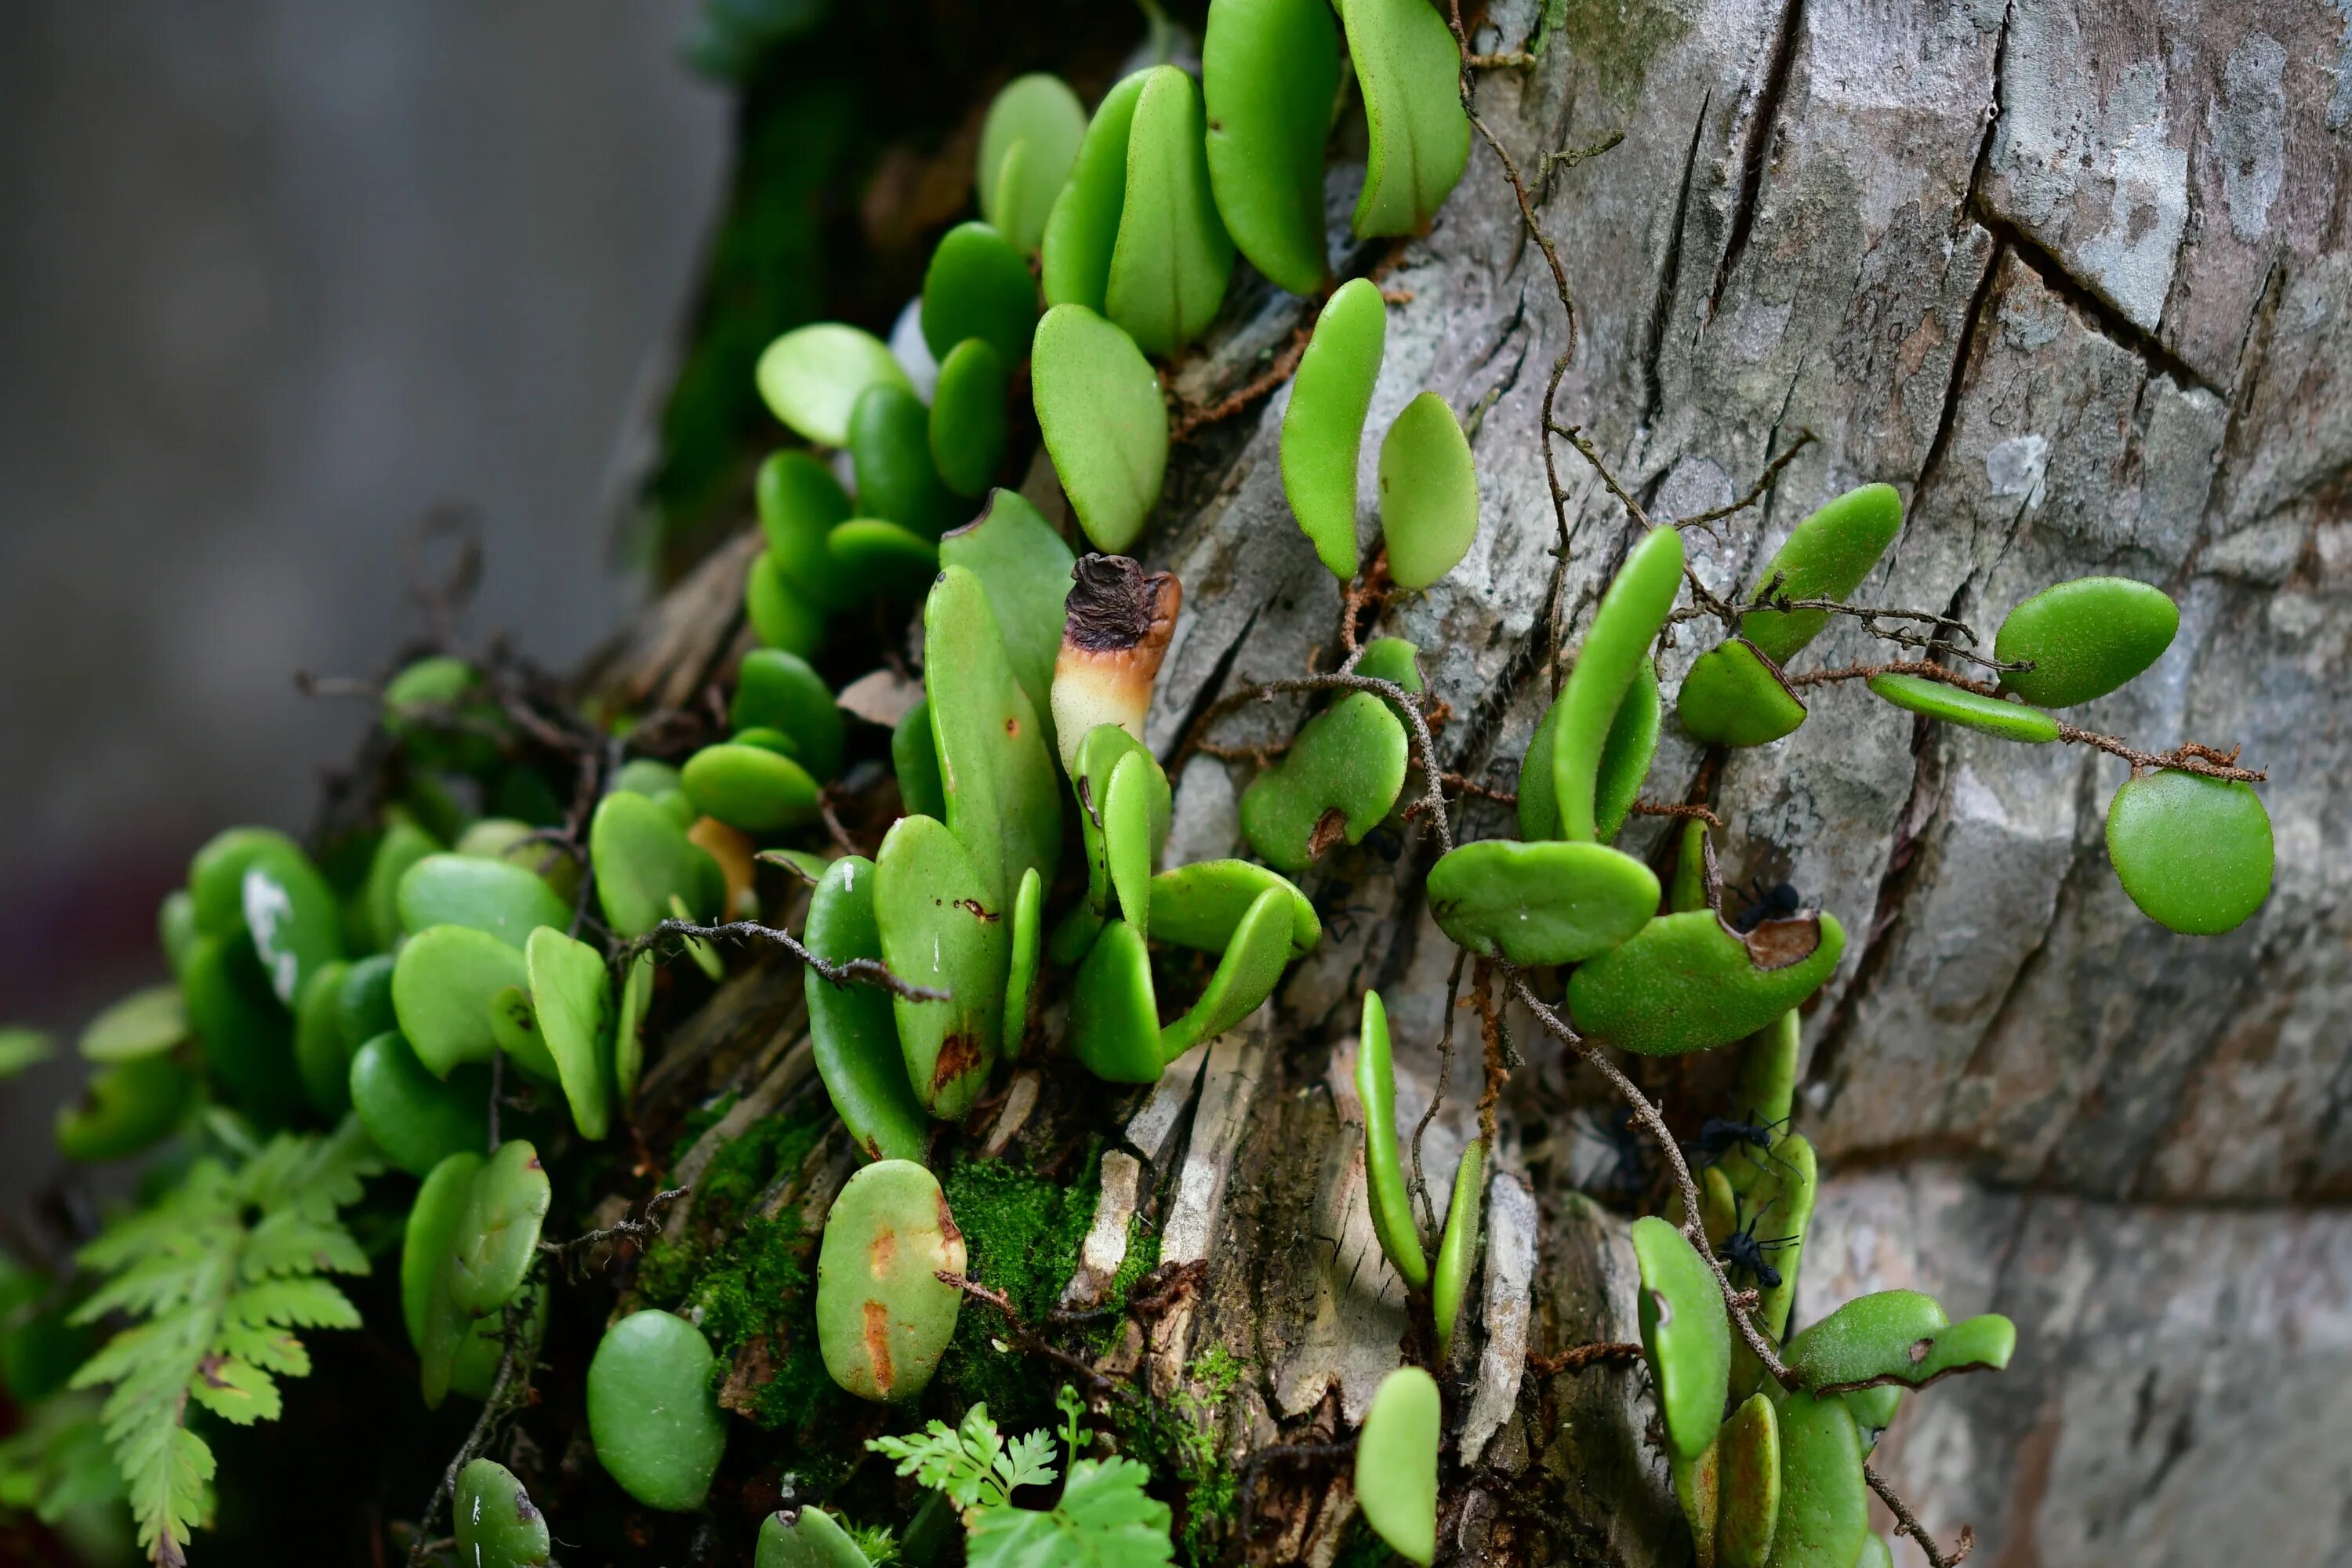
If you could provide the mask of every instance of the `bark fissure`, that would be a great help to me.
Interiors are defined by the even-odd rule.
[[[1731,274],[1745,253],[1751,235],[1782,102],[1787,90],[1802,27],[1802,0],[1785,0],[1774,34],[1740,163],[1740,184],[1727,226],[1727,238],[1709,295],[1707,314],[1710,321],[1718,309]]]

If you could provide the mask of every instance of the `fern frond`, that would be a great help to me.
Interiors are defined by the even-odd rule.
[[[382,1168],[379,1154],[350,1118],[324,1138],[278,1134],[235,1170],[216,1159],[197,1162],[179,1186],[143,1213],[118,1219],[79,1254],[86,1268],[110,1276],[75,1314],[83,1322],[118,1315],[141,1320],[117,1332],[71,1379],[76,1387],[109,1386],[99,1421],[129,1498],[142,1544],[157,1564],[184,1564],[188,1539],[210,1512],[215,1456],[186,1423],[190,1404],[238,1425],[278,1418],[283,1407],[278,1378],[309,1373],[310,1353],[289,1330],[358,1327],[358,1310],[326,1275],[367,1273],[366,1256],[337,1219],[337,1209],[358,1199],[364,1177]]]
[[[366,1272],[364,1254],[343,1227],[331,1220],[320,1220],[295,1212],[282,1211],[267,1215],[254,1226],[240,1265],[240,1277],[248,1282],[278,1276],[331,1272],[351,1274]]]

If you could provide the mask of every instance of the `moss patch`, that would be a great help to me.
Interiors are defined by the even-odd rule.
[[[815,1339],[813,1241],[796,1211],[768,1217],[752,1212],[760,1195],[806,1161],[831,1123],[830,1106],[811,1096],[793,1111],[759,1122],[719,1150],[698,1184],[687,1236],[656,1244],[640,1266],[636,1288],[646,1304],[674,1309],[697,1321],[719,1360],[713,1375],[724,1382],[745,1346],[768,1358],[767,1374],[751,1384],[745,1415],[765,1430],[801,1433],[848,1403],[824,1369]],[[726,1110],[722,1102],[696,1114],[714,1122]],[[808,1460],[823,1461],[820,1444],[809,1446]],[[822,1463],[799,1467],[812,1477]]]
[[[1187,1366],[1187,1384],[1164,1402],[1114,1405],[1112,1416],[1121,1453],[1144,1462],[1176,1506],[1178,1556],[1192,1568],[1202,1568],[1220,1560],[1238,1518],[1238,1477],[1223,1443],[1223,1412],[1244,1369],[1222,1345],[1213,1346]]]
[[[943,1185],[950,1212],[966,1240],[970,1275],[1006,1296],[1025,1324],[1043,1325],[1073,1273],[1098,1198],[1099,1143],[1090,1146],[1076,1177],[1039,1175],[1008,1162],[968,1162],[947,1173]],[[1018,1432],[1054,1424],[1053,1395],[1063,1379],[1012,1347],[1001,1317],[983,1304],[967,1302],[941,1365],[940,1378],[960,1406],[984,1402],[1003,1430]]]

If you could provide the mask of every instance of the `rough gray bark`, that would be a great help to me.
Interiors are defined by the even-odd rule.
[[[1948,611],[1983,626],[2047,582],[2102,571],[2162,583],[2183,605],[2181,636],[2154,672],[2079,720],[2148,746],[2244,743],[2277,829],[2278,882],[2262,913],[2222,939],[2172,937],[2133,910],[2104,858],[2102,820],[2125,763],[2081,747],[2027,748],[1914,722],[1851,686],[1822,688],[1790,741],[1730,756],[1714,784],[1727,879],[1789,879],[1854,933],[1842,972],[1808,1018],[1800,1120],[1828,1174],[1801,1288],[1801,1321],[1862,1290],[1909,1285],[2021,1323],[2017,1365],[1910,1398],[1875,1460],[1944,1540],[1969,1522],[1989,1563],[2337,1562],[2352,1552],[2352,1097],[2351,823],[2333,786],[2347,769],[2352,531],[2352,14],[2340,0],[1982,0],[1949,6],[1916,0],[1565,0],[1533,68],[1484,73],[1479,107],[1533,184],[1578,297],[1583,330],[1558,407],[1660,516],[1725,503],[1803,429],[1815,435],[1763,505],[1690,541],[1702,576],[1731,590],[1813,504],[1870,479],[1904,491],[1906,530],[1860,599]],[[1202,1286],[1129,1353],[1163,1392],[1213,1342],[1252,1368],[1226,1435],[1233,1453],[1333,1434],[1396,1358],[1403,1300],[1365,1222],[1348,1040],[1363,985],[1389,998],[1409,1117],[1433,1090],[1453,953],[1417,901],[1426,844],[1396,858],[1345,850],[1308,880],[1335,918],[1268,1012],[1125,1115],[1168,1258],[1202,1261]],[[1538,1353],[1632,1336],[1633,1271],[1621,1208],[1606,1207],[1608,1103],[1522,1016],[1478,1330],[1456,1353],[1469,1497],[1447,1525],[1473,1559],[1671,1563],[1687,1560],[1637,1369],[1619,1361],[1522,1379],[1512,1336]],[[1381,622],[1423,648],[1452,766],[1505,787],[1558,678],[1544,625],[1556,539],[1538,415],[1565,322],[1496,159],[1483,144],[1430,235],[1401,248],[1374,431],[1424,386],[1446,395],[1474,434],[1486,524],[1465,565]],[[1147,563],[1181,574],[1188,596],[1149,728],[1164,758],[1217,696],[1328,661],[1340,597],[1283,507],[1276,456],[1281,390],[1181,447]],[[1251,379],[1311,308],[1244,290],[1176,385],[1200,405]],[[1343,1480],[1264,1469],[1252,1499],[1279,1527],[1253,1553],[1329,1563],[1352,1505]],[[1631,534],[1623,512],[1567,446],[1569,647]],[[1232,852],[1245,765],[1194,755],[1179,771],[1173,861]],[[1476,1099],[1476,1025],[1465,1015],[1448,1094],[1423,1154],[1440,1204]],[[1682,1110],[1710,1106],[1721,1064],[1654,1069],[1647,1081]],[[1670,722],[1648,794],[1681,799],[1702,758]],[[1222,724],[1229,743],[1286,735],[1305,710],[1289,699]],[[1850,622],[1836,622],[1799,668],[1886,657]],[[1520,3],[1494,7],[1478,47],[1516,48],[1537,19]],[[1615,152],[1549,174],[1545,156],[1623,130]],[[1468,802],[1464,837],[1513,832],[1507,807]],[[1669,692],[1706,639],[1685,639],[1663,668]],[[1329,198],[1343,217],[1361,171],[1340,166]]]
[[[2018,1366],[1910,1400],[1879,1462],[1939,1531],[1974,1523],[1982,1561],[2212,1563],[2253,1539],[2268,1562],[2336,1562],[2352,1548],[2352,1052],[2344,807],[2352,464],[2352,12],[2322,4],[1727,4],[1570,5],[1534,69],[1485,74],[1480,106],[1523,170],[1622,128],[1623,145],[1541,183],[1541,219],[1571,272],[1585,334],[1559,401],[1652,509],[1669,516],[1727,502],[1802,428],[1816,434],[1764,507],[1691,542],[1706,580],[1732,587],[1812,504],[1868,479],[1905,491],[1908,525],[1863,600],[1949,610],[1988,627],[2025,593],[2064,576],[2110,571],[2163,583],[2183,604],[2182,636],[2155,672],[2080,721],[2156,745],[2245,742],[2278,831],[2279,881],[2261,915],[2224,939],[2172,937],[2133,910],[2104,858],[2103,810],[2126,765],[2104,754],[1922,730],[1852,687],[1821,689],[1797,737],[1731,758],[1717,785],[1727,878],[1788,878],[1856,933],[1840,978],[1808,1022],[1802,1123],[1831,1172],[1800,1315],[1862,1290],[1911,1284],[2021,1322]],[[1373,429],[1427,385],[1473,426],[1487,525],[1464,568],[1383,623],[1423,647],[1455,766],[1506,785],[1553,684],[1540,626],[1554,535],[1536,430],[1563,319],[1496,160],[1483,146],[1431,235],[1402,252]],[[1356,1230],[1306,1220],[1343,1164],[1349,1099],[1318,1046],[1348,1030],[1357,987],[1380,984],[1426,1085],[1452,955],[1389,868],[1360,857],[1332,867],[1360,914],[1286,990],[1244,1155],[1202,1326],[1257,1352],[1273,1415],[1297,1415],[1324,1374],[1360,1409],[1365,1373],[1321,1327],[1368,1290]],[[1336,626],[1339,596],[1284,511],[1273,448],[1285,394],[1196,446],[1149,553],[1192,588],[1150,730],[1163,750],[1215,694],[1299,672]],[[1612,1444],[1562,1415],[1636,1374],[1606,1365],[1530,1383],[1489,1462],[1550,1470],[1549,1506],[1591,1532],[1549,1542],[1559,1556],[1672,1561],[1674,1531],[1635,1408]],[[1542,1200],[1537,1348],[1627,1335],[1631,1288],[1618,1226],[1572,1197],[1585,1105],[1544,1038],[1527,1027],[1517,1158]],[[1563,446],[1572,528],[1567,604],[1584,611],[1629,537],[1622,513]],[[1235,766],[1196,757],[1179,785],[1192,855],[1228,849]],[[1297,316],[1279,296],[1232,329],[1180,386],[1230,384]],[[1649,793],[1678,799],[1699,756],[1671,727]],[[1826,667],[1886,654],[1844,623],[1805,657]],[[1533,18],[1499,7],[1479,47],[1517,47]],[[1297,710],[1284,708],[1219,731],[1242,742],[1286,731]],[[1472,804],[1465,835],[1510,831],[1503,808]]]

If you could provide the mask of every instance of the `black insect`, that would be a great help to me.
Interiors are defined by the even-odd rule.
[[[1745,1271],[1761,1289],[1777,1289],[1782,1282],[1782,1276],[1765,1255],[1795,1244],[1801,1238],[1794,1234],[1776,1238],[1759,1238],[1755,1232],[1764,1212],[1760,1210],[1741,1225],[1735,1215],[1735,1227],[1720,1247],[1720,1255],[1730,1267]]]
[[[1787,1130],[1788,1117],[1770,1121],[1741,1121],[1718,1117],[1706,1118],[1696,1143],[1690,1146],[1702,1163],[1712,1163],[1742,1145],[1752,1148],[1759,1157],[1770,1157],[1774,1141]],[[1758,1113],[1752,1107],[1748,1114],[1754,1118]]]
[[[1791,884],[1784,881],[1767,888],[1759,875],[1743,890],[1751,900],[1734,916],[1730,923],[1735,930],[1744,933],[1752,931],[1768,920],[1785,919],[1795,914],[1802,906],[1801,895]]]

